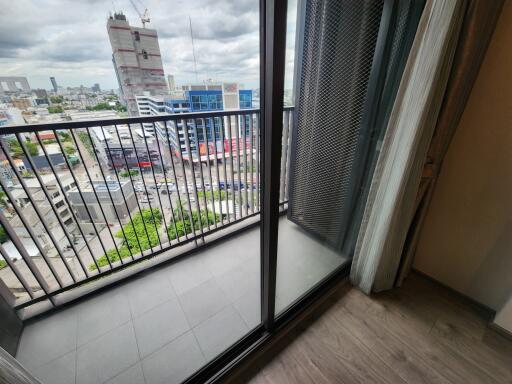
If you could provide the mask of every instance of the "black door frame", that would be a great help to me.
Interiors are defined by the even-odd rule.
[[[207,382],[212,383],[219,382],[227,377],[230,372],[273,338],[300,313],[327,293],[335,285],[348,276],[351,264],[343,264],[306,292],[276,317],[275,310],[278,232],[279,210],[280,164],[282,148],[284,79],[285,67],[287,12],[287,0],[260,0],[260,105],[259,128],[261,135],[261,156],[263,163],[261,167],[262,209],[260,215],[261,293],[261,323],[233,345],[185,381],[186,384]],[[386,25],[379,32],[381,39],[387,34],[390,20],[394,11],[393,0],[384,0]],[[381,56],[386,49],[381,48],[376,50]]]

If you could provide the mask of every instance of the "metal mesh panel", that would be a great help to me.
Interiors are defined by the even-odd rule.
[[[312,0],[306,2],[306,9],[302,55],[297,103],[297,121],[293,134],[290,181],[289,218],[333,245],[339,246],[344,218],[350,211],[350,196],[354,186],[350,183],[354,170],[355,153],[362,128],[363,112],[378,32],[382,13],[383,1],[377,0],[358,1],[352,0]]]

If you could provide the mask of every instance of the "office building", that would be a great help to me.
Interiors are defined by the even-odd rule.
[[[116,13],[107,20],[107,28],[112,49],[112,59],[119,85],[122,101],[126,104],[130,116],[137,116],[137,105],[135,96],[147,92],[151,95],[163,95],[168,93],[168,87],[165,79],[157,33],[155,29],[142,28],[130,26],[124,14]]]
[[[175,90],[176,88],[175,80],[174,75],[168,75],[168,81],[169,89],[171,92]]]
[[[129,213],[137,207],[137,199],[132,185],[130,181],[122,181],[119,183],[116,181],[92,181],[80,185],[80,190],[76,187],[70,190],[68,194],[69,200],[75,211],[80,222],[91,223],[91,217],[94,223],[103,223],[106,222],[100,209],[102,208],[108,224],[113,224],[117,222],[117,216],[123,224],[129,220]]]
[[[229,110],[248,109],[252,108],[252,90],[241,89],[237,83],[224,83],[218,84],[186,85],[179,91],[173,91],[168,97],[146,95],[136,96],[139,116],[152,116],[162,114],[171,114],[191,112],[199,112]],[[229,136],[227,127],[231,126],[231,137],[236,138],[236,127],[240,128],[237,134],[242,138],[244,126],[249,132],[249,121],[239,118],[238,125],[236,118],[232,116],[229,124],[220,117],[190,120],[187,122],[191,151],[195,151],[198,143],[200,147],[206,142],[205,137],[206,133],[210,147],[215,142],[219,152],[222,147],[222,136],[226,141]],[[155,123],[154,127],[160,141],[167,144],[169,138],[176,153],[180,155],[179,146],[185,155],[187,151],[182,121],[177,123],[178,137],[169,123],[167,128],[161,123]],[[152,129],[154,124],[144,124],[145,129]],[[195,121],[195,130],[193,125]],[[213,153],[213,147],[210,152]]]
[[[50,77],[50,79],[52,86],[54,92],[57,93],[58,91],[58,87],[55,77]]]

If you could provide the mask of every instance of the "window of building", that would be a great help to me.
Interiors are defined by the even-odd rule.
[[[200,110],[200,97],[195,95],[194,94],[191,98],[192,100],[192,104],[193,110]]]
[[[69,213],[69,211],[70,210],[66,209],[64,210],[59,214],[62,218],[68,215]]]
[[[135,39],[136,41],[140,41],[140,36],[139,31],[135,31],[134,33]]]
[[[142,50],[142,55],[145,60],[149,59],[148,58],[148,54],[146,50]]]
[[[51,195],[55,198],[59,196],[60,195],[60,191],[59,193],[58,191],[52,194],[54,195]]]
[[[64,202],[62,200],[60,201],[55,204],[56,208],[60,208],[60,207],[64,206]]]
[[[247,93],[241,93],[240,92],[239,97],[240,108],[251,108],[252,106],[252,98],[251,94]]]
[[[208,96],[206,95],[200,95],[200,109],[203,110],[207,110],[208,108]]]
[[[65,225],[71,225],[73,223],[73,219],[71,218],[70,218],[65,221],[64,222]]]

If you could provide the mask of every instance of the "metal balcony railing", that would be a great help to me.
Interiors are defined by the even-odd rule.
[[[260,166],[262,140],[258,109],[241,110],[168,115],[145,117],[3,127],[0,133],[0,288],[0,293],[14,308],[19,309],[47,299],[55,306],[54,296],[185,243],[197,244],[206,235],[259,214],[261,201]],[[287,170],[289,166],[289,128],[292,123],[292,108],[285,108],[281,170],[280,203],[287,203]]]

